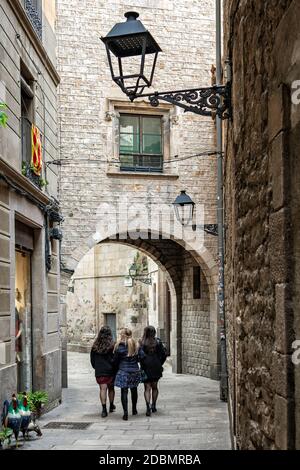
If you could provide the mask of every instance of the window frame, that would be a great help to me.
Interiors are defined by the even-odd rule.
[[[119,115],[119,150],[120,170],[123,172],[129,171],[144,172],[148,172],[163,173],[164,149],[163,115],[153,114],[138,113],[136,112],[132,113],[128,112],[120,112]],[[138,118],[139,151],[126,154],[121,152],[120,144],[121,140],[121,116],[125,116]],[[143,119],[148,119],[150,118],[159,120],[160,124],[161,152],[156,154],[152,153],[153,154],[143,152],[143,138],[144,134],[143,123]],[[160,166],[135,165],[123,165],[120,157],[127,156],[125,155],[142,159],[144,157],[156,157],[160,158]]]

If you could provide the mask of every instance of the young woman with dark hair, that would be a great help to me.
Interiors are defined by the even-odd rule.
[[[113,352],[114,350],[114,344],[111,329],[107,326],[103,326],[100,330],[91,350],[90,357],[91,364],[95,371],[96,380],[100,388],[100,401],[102,405],[102,411],[101,416],[106,418],[108,414],[106,405],[107,399],[107,394],[110,402],[109,412],[113,412],[115,410],[114,399],[115,395],[114,386],[114,382],[115,372],[113,360],[114,356]]]
[[[124,414],[123,415],[123,420],[128,420],[128,388],[131,392],[132,410],[133,415],[137,415],[137,401],[138,397],[137,388],[141,380],[141,374],[138,362],[140,361],[142,354],[135,340],[133,339],[131,330],[127,328],[123,328],[120,332],[120,337],[114,348],[115,352],[115,364],[118,369],[115,380],[115,386],[121,388],[121,400]]]
[[[150,416],[152,412],[157,412],[156,405],[158,395],[158,381],[162,376],[163,368],[162,366],[167,358],[166,350],[161,340],[156,337],[156,329],[152,326],[147,326],[144,330],[143,338],[140,342],[144,354],[141,363],[142,370],[144,374],[144,395],[146,403],[146,416]]]

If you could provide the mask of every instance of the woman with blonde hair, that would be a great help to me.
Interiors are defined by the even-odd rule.
[[[128,390],[130,387],[132,406],[132,414],[137,415],[137,401],[138,397],[137,388],[141,380],[141,374],[138,362],[143,354],[136,342],[133,338],[131,330],[127,328],[123,328],[120,332],[120,337],[116,344],[114,349],[115,353],[115,366],[118,371],[115,380],[115,386],[121,388],[121,400],[124,414],[123,415],[123,420],[128,420]]]

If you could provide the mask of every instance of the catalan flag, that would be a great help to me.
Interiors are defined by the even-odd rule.
[[[42,165],[42,152],[41,137],[39,129],[36,126],[32,125],[31,133],[32,147],[32,151],[31,162],[33,169],[34,173],[39,176],[41,175]]]

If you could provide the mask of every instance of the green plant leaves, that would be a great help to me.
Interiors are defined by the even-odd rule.
[[[37,411],[41,409],[43,405],[47,403],[48,401],[48,393],[44,391],[37,391],[35,392],[28,392],[27,396],[28,400],[29,407],[31,411]]]
[[[7,109],[7,107],[5,103],[0,102],[0,127],[6,127],[8,118],[7,114],[3,110]]]
[[[0,441],[2,442],[8,439],[12,436],[13,432],[13,430],[9,428],[4,427],[0,433]]]

